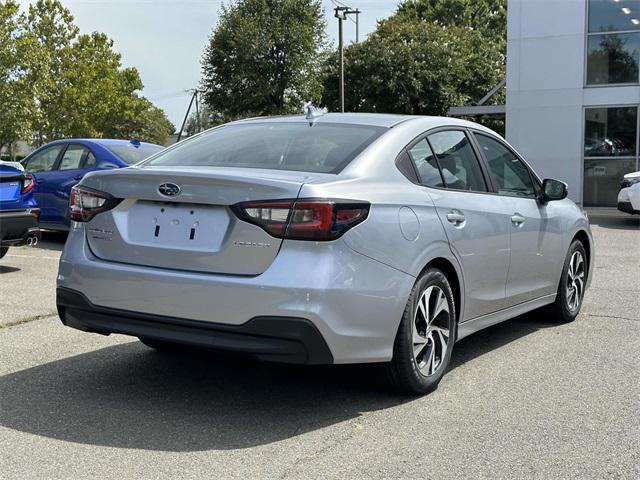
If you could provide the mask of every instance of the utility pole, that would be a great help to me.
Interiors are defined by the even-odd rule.
[[[344,113],[345,109],[344,90],[344,52],[343,29],[343,22],[347,19],[347,15],[352,14],[358,15],[361,11],[357,10],[353,10],[349,7],[343,6],[337,6],[334,10],[335,14],[334,16],[338,19],[339,39],[339,86],[340,108],[341,113]],[[356,22],[356,37],[358,34],[358,26]]]
[[[197,105],[197,98],[199,91],[198,89],[194,89],[192,90],[187,90],[187,92],[193,92],[183,122],[178,135],[176,142],[180,142],[182,135],[183,132],[186,125],[191,108],[195,100],[196,104],[196,109],[198,108]]]
[[[362,12],[358,9],[356,9],[354,13],[355,13],[356,19],[355,23],[356,25],[356,43],[359,43],[359,14]]]

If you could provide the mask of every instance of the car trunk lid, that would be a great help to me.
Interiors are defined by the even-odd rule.
[[[83,186],[106,192],[122,200],[116,207],[93,218],[86,226],[87,241],[94,254],[103,260],[170,269],[222,274],[257,275],[266,270],[278,253],[282,240],[271,236],[261,228],[238,219],[229,207],[242,201],[263,200],[296,199],[303,183],[324,175],[293,172],[258,171],[254,169],[202,167],[181,168],[161,167],[131,168],[88,175],[82,182]]]
[[[0,162],[0,200],[2,209],[7,209],[5,210],[21,208],[21,193],[24,177],[24,171],[13,162]]]

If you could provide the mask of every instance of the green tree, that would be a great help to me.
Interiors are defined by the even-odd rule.
[[[20,137],[31,140],[37,144],[64,137],[96,137],[137,138],[163,144],[174,128],[163,112],[138,93],[144,88],[138,72],[135,68],[122,68],[121,55],[113,50],[113,41],[103,34],[96,32],[89,35],[81,35],[70,13],[59,0],[39,0],[29,6],[27,14],[21,14],[14,0],[0,2],[0,138],[0,144],[12,141]]]
[[[202,86],[205,91],[205,102],[212,110],[231,118],[254,115],[283,114],[298,111],[304,100],[319,100],[322,90],[320,75],[322,49],[325,45],[325,24],[320,0],[239,0],[222,8],[220,19],[211,36],[203,58],[203,75]]]
[[[507,0],[406,0],[398,7],[397,16],[409,19],[422,20],[444,26],[465,27],[478,31],[484,36],[499,42],[504,54],[506,47],[507,13]]]
[[[7,145],[27,135],[30,130],[30,119],[34,111],[34,104],[29,82],[26,77],[33,59],[35,43],[33,38],[26,29],[26,17],[20,13],[18,4],[14,0],[0,1],[0,151]]]
[[[505,71],[505,57],[501,50],[479,32],[466,27],[458,27],[397,15],[379,23],[375,32],[364,42],[349,46],[345,51],[345,101],[347,110],[358,111],[438,115],[444,115],[451,106],[473,103],[485,95],[487,91],[503,78]],[[323,101],[332,110],[338,109],[337,62],[335,58],[327,63]]]

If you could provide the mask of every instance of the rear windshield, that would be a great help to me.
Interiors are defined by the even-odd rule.
[[[132,144],[126,145],[119,145],[107,146],[108,150],[110,151],[126,163],[131,165],[137,163],[162,150],[165,147],[150,145],[142,145],[136,146]]]
[[[172,148],[152,159],[144,165],[163,166],[202,166],[255,168],[277,170],[289,170],[322,173],[338,173],[367,146],[383,133],[386,129],[381,127],[339,124],[316,124],[311,126],[307,123],[255,123],[223,126],[187,141]]]

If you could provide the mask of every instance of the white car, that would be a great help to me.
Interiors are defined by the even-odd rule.
[[[618,195],[617,202],[617,208],[621,211],[632,214],[640,214],[640,171],[634,172],[624,175],[624,176],[621,182],[621,189]]]

